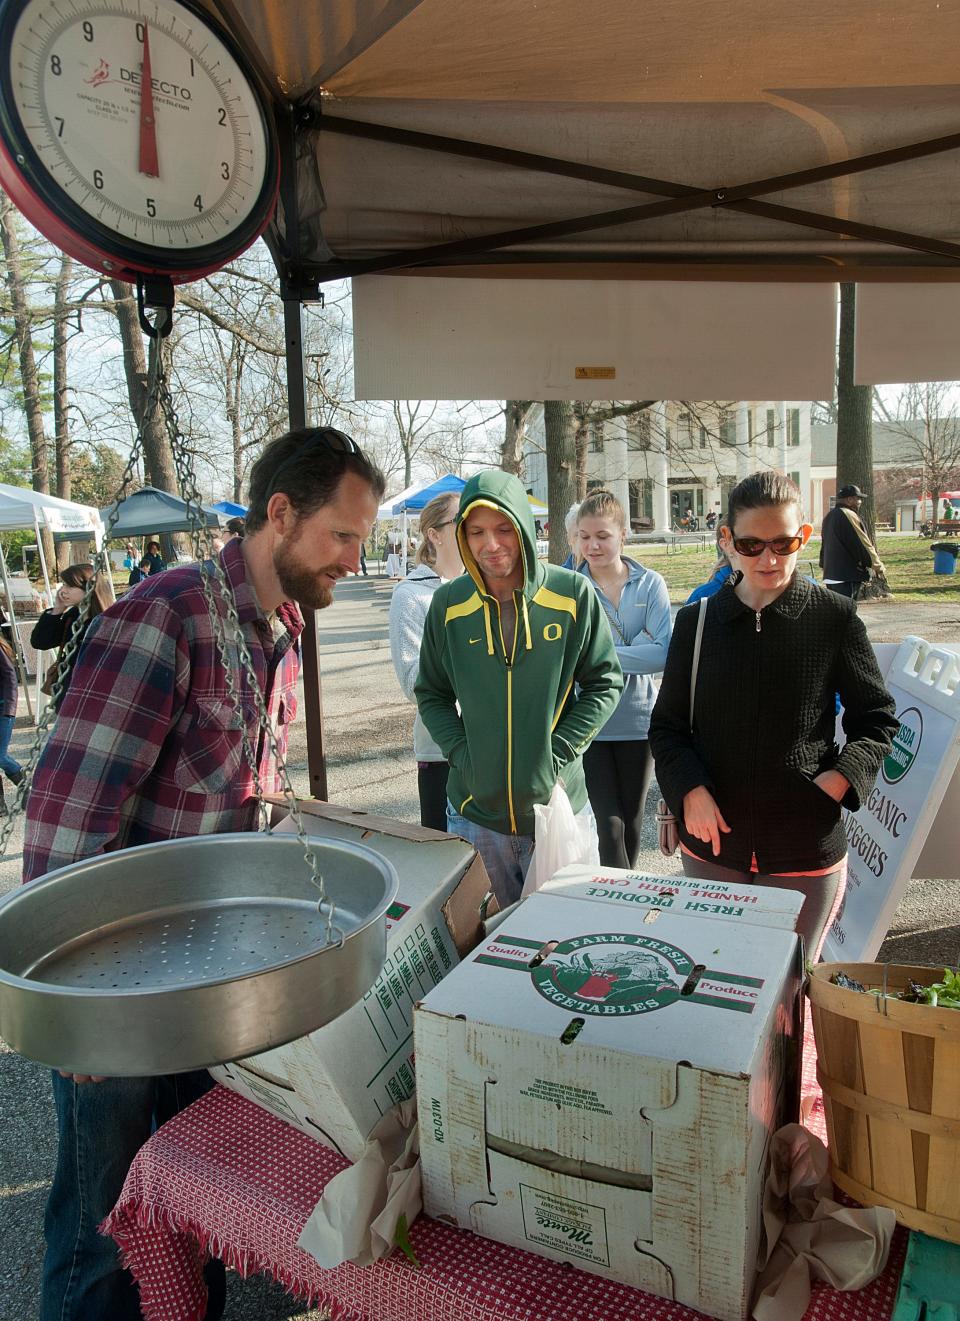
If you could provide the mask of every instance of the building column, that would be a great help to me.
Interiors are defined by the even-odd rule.
[[[651,448],[648,454],[648,470],[652,483],[652,501],[654,530],[668,532],[671,528],[668,478],[669,474],[669,462],[667,452],[666,406],[663,401],[651,408]]]
[[[788,474],[790,469],[787,427],[787,405],[785,401],[777,401],[775,405],[778,431],[777,439],[778,443],[776,448],[777,456],[777,465],[784,474]]]
[[[606,487],[620,501],[629,523],[630,510],[627,435],[621,424],[613,435],[613,427],[607,428],[604,441],[604,470]]]
[[[753,465],[752,447],[750,443],[749,416],[748,404],[737,402],[735,416],[736,432],[736,476],[738,482],[747,476],[752,469]]]

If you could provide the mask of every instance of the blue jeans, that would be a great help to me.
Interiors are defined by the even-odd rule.
[[[1,716],[0,721],[0,768],[8,777],[17,776],[22,772],[22,768],[16,760],[7,753],[14,726],[15,716]]]
[[[462,816],[448,800],[446,809],[447,833],[458,835],[474,845],[483,860],[494,893],[502,909],[518,901],[534,849],[534,837],[530,835],[513,835],[500,833],[481,826]]]
[[[58,1120],[59,1145],[56,1169],[45,1212],[44,1229],[47,1247],[43,1265],[40,1321],[141,1321],[139,1292],[131,1274],[121,1267],[116,1242],[98,1233],[98,1226],[116,1204],[133,1157],[155,1129],[214,1085],[206,1070],[157,1078],[112,1078],[100,1083],[76,1083],[53,1074],[53,1088]],[[209,1294],[207,1321],[217,1321],[224,1308],[225,1280],[222,1262],[210,1261],[205,1272]]]

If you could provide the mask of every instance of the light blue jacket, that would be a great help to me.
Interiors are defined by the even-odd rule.
[[[618,609],[613,606],[593,579],[586,561],[577,570],[591,581],[607,616],[625,682],[624,689],[617,708],[596,737],[600,740],[642,740],[647,738],[651,713],[657,696],[653,676],[663,672],[672,631],[670,602],[667,586],[662,576],[634,560],[624,559],[631,573],[623,588]]]

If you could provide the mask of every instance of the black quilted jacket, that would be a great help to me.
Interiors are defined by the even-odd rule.
[[[782,596],[758,614],[743,604],[728,583],[710,599],[706,615],[694,709],[694,728],[689,731],[689,683],[698,606],[683,608],[678,615],[649,735],[662,794],[681,823],[681,839],[696,855],[706,856],[706,846],[683,831],[683,798],[694,786],[707,786],[732,832],[723,836],[719,865],[749,871],[753,854],[760,872],[813,871],[839,861],[847,851],[840,806],[811,781],[821,771],[835,767],[851,784],[842,806],[855,811],[867,796],[897,728],[893,699],[885,688],[864,626],[850,600],[797,575]],[[842,702],[845,743],[839,749],[835,737],[837,692]]]

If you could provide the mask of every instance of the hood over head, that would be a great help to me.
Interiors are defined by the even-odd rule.
[[[524,567],[523,593],[528,599],[535,593],[545,577],[545,571],[537,556],[535,524],[527,493],[519,479],[512,474],[499,470],[486,470],[469,479],[461,494],[457,523],[457,538],[462,560],[467,571],[480,591],[487,593],[481,572],[467,544],[464,522],[471,509],[478,505],[496,508],[507,516],[514,525],[519,537]]]

